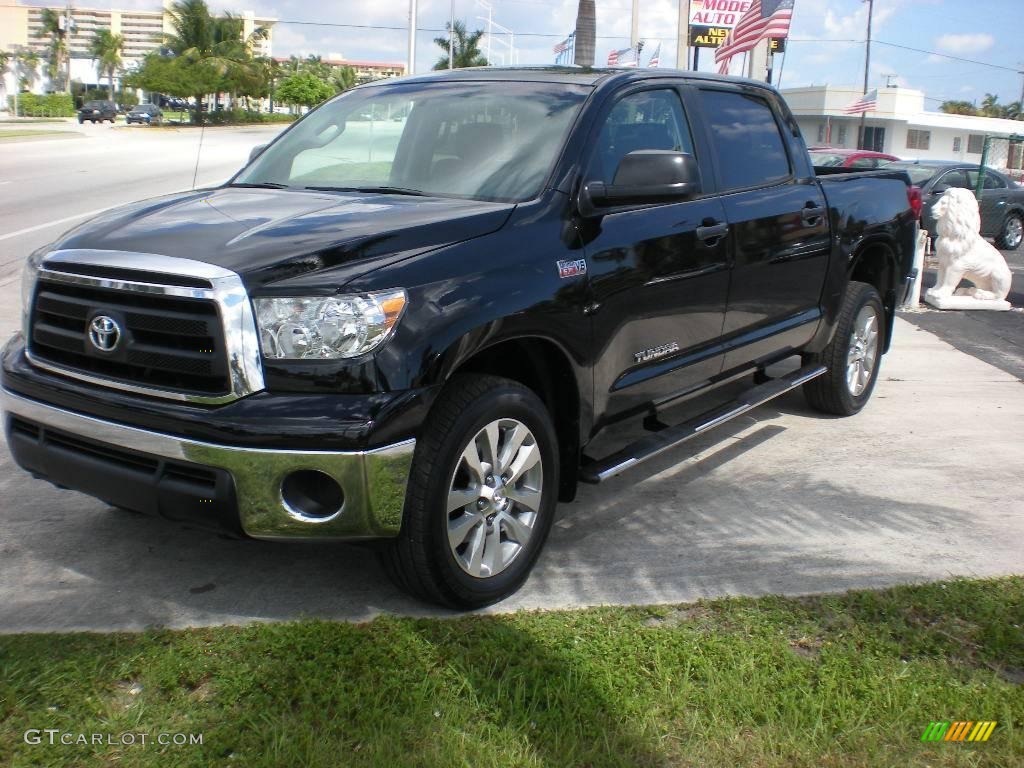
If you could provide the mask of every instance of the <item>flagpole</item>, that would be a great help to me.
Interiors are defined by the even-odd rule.
[[[679,5],[677,36],[677,53],[676,68],[681,70],[685,69],[689,69],[690,62],[689,39],[689,30],[690,0],[680,0]]]
[[[865,56],[864,82],[863,91],[866,96],[868,91],[869,81],[870,53],[872,30],[873,0],[866,0],[868,4],[867,35],[866,41]],[[859,129],[858,149],[865,149],[865,128],[866,110],[862,110]]]
[[[639,0],[632,0],[631,36],[631,47],[637,47],[639,40],[638,32],[639,28]]]

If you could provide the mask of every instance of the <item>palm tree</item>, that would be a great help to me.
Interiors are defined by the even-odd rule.
[[[970,101],[958,100],[943,101],[939,108],[941,112],[949,114],[976,115],[978,110]]]
[[[333,70],[330,82],[338,92],[344,91],[354,87],[356,80],[356,71],[350,66],[342,66]]]
[[[596,36],[596,19],[595,0],[579,0],[576,27],[575,50],[575,64],[587,67],[592,67],[594,63]]]
[[[12,54],[5,51],[0,51],[0,87],[4,92],[5,97],[6,95],[6,76],[10,70],[9,66],[12,60]]]
[[[196,77],[196,88],[202,82],[204,90],[194,95],[196,101],[194,119],[197,123],[202,121],[202,100],[205,93],[218,92],[229,75],[249,66],[250,60],[248,53],[249,46],[256,35],[265,36],[267,31],[260,27],[245,41],[241,40],[242,20],[230,15],[217,20],[212,16],[205,0],[178,0],[168,9],[173,33],[166,37],[165,44],[174,54],[188,63],[196,65],[202,77]]]
[[[461,68],[488,66],[489,62],[482,54],[479,48],[479,43],[484,33],[483,30],[476,30],[473,34],[468,34],[464,23],[460,21],[455,21],[454,26],[455,49],[454,54],[454,67]],[[434,70],[448,69],[451,44],[450,40],[452,28],[451,22],[446,24],[447,36],[434,38],[434,41],[445,53],[434,66]]]
[[[112,34],[110,30],[104,29],[96,33],[90,43],[90,52],[94,61],[98,62],[98,69],[101,74],[105,73],[108,77],[109,89],[109,98],[114,101],[114,78],[116,71],[120,69],[122,65],[123,36]]]
[[[994,94],[988,93],[982,101],[980,111],[982,115],[990,117],[1002,117],[1003,113],[1003,108],[998,102],[998,96]]]
[[[68,53],[66,33],[63,27],[63,17],[59,11],[49,8],[41,10],[40,19],[41,26],[35,33],[38,38],[48,38],[48,47],[46,72],[51,84],[61,83],[61,89],[70,92],[69,83],[63,84],[64,63]]]
[[[18,65],[19,76],[18,81],[20,90],[31,90],[38,75],[38,69],[40,61],[39,54],[31,50],[23,50],[15,54]]]

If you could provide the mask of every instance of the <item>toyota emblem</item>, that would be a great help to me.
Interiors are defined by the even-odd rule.
[[[89,325],[89,340],[95,348],[102,352],[112,352],[119,344],[121,336],[121,328],[113,318],[105,315],[98,315],[92,319]]]

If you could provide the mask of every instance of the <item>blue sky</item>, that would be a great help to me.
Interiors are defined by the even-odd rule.
[[[891,83],[923,90],[929,98],[928,108],[936,108],[942,99],[979,100],[992,91],[1004,102],[1020,99],[1024,51],[1020,46],[1022,0],[876,0],[870,81],[873,86]],[[274,32],[274,54],[341,54],[351,59],[406,60],[406,30],[362,29],[291,23],[310,22],[404,28],[407,23],[409,0],[338,0],[316,3],[299,0],[212,0],[214,9],[248,10],[281,19]],[[865,33],[867,4],[861,0],[796,0],[789,50],[782,65],[782,88],[812,84],[855,85],[863,79],[864,42]],[[572,0],[489,0],[494,20],[515,32],[519,64],[544,64],[553,61],[552,45],[573,27],[577,3]],[[678,0],[640,0],[640,32],[649,52],[662,41],[662,66],[674,65]],[[610,49],[628,46],[631,0],[597,0],[599,62],[603,61]],[[432,40],[449,17],[450,0],[420,0],[417,71],[429,69],[438,55]],[[455,0],[456,18],[468,21],[471,27],[485,27],[486,9],[475,0]],[[882,43],[892,43],[1008,67],[1009,71],[901,49]],[[157,0],[84,1],[76,4],[103,7],[157,7]],[[507,35],[492,41],[493,59],[500,61],[506,50]],[[713,69],[713,53],[702,50],[701,69]]]

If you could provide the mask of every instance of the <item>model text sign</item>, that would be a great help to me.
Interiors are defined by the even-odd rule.
[[[732,28],[749,9],[753,0],[692,0],[689,21],[691,25]]]
[[[753,0],[692,0],[690,12],[689,44],[694,47],[717,48],[722,44],[729,31],[738,23],[740,19],[750,8]]]

